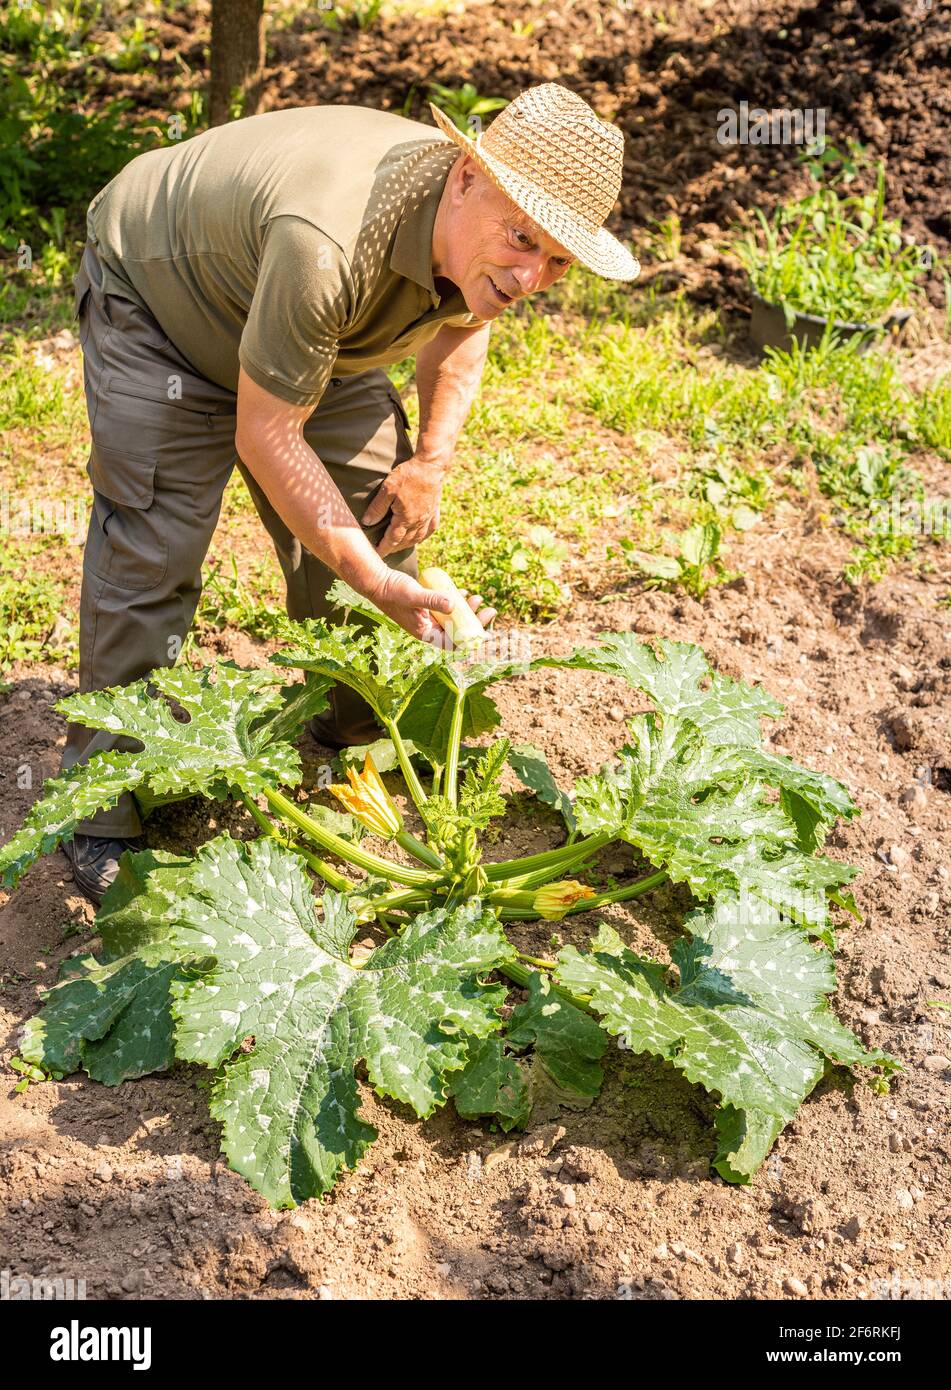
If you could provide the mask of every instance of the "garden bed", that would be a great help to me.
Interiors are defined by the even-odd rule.
[[[951,1000],[949,834],[949,624],[935,580],[897,578],[886,592],[855,593],[837,580],[835,544],[788,511],[751,545],[745,580],[709,594],[702,607],[683,597],[631,591],[577,606],[571,621],[536,633],[537,650],[562,651],[608,628],[699,642],[719,669],[763,684],[788,707],[770,745],[847,782],[864,808],[862,817],[834,834],[831,854],[860,866],[855,895],[866,920],[841,925],[837,1013],[866,1043],[898,1054],[906,1068],[885,1099],[840,1074],[819,1086],[748,1189],[729,1188],[709,1172],[714,1143],[709,1098],[662,1064],[609,1048],[605,1091],[588,1110],[539,1113],[524,1138],[460,1120],[447,1108],[422,1124],[363,1090],[366,1116],[381,1132],[371,1152],[325,1201],[277,1214],[224,1164],[197,1071],[183,1068],[109,1090],[78,1076],[3,1097],[5,1148],[0,1187],[9,1214],[10,1268],[87,1277],[90,1294],[122,1296],[243,1296],[500,1297],[637,1297],[789,1297],[803,1285],[812,1297],[867,1297],[873,1280],[946,1278],[951,1161],[942,1119],[951,1096],[947,1027],[929,999]],[[608,676],[544,670],[498,690],[506,733],[541,747],[565,781],[597,764],[617,743],[619,718],[635,712],[637,697]],[[5,908],[4,1056],[14,1052],[19,1024],[36,1009],[38,989],[82,938],[62,936],[66,921],[85,932],[92,914],[72,888],[59,853],[34,868]],[[4,764],[28,758],[52,773],[63,724],[48,706],[71,682],[29,669],[16,671],[3,722]],[[159,812],[149,823],[149,842],[187,851],[224,828],[251,833],[240,813],[227,822],[200,800]],[[662,955],[682,904],[676,891],[604,912],[626,939]],[[519,827],[539,820],[523,807],[506,826],[506,855],[544,847]],[[7,839],[33,798],[10,787],[0,829]],[[306,737],[300,741],[311,781],[328,756]],[[585,939],[593,924],[582,918],[556,924],[565,941]],[[525,950],[546,945],[549,926],[525,929]]]

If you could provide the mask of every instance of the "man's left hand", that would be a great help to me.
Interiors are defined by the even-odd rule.
[[[418,545],[434,533],[439,523],[439,504],[444,474],[442,470],[413,456],[395,467],[381,485],[364,514],[363,526],[371,526],[383,519],[389,509],[392,513],[390,524],[376,549],[381,557]]]

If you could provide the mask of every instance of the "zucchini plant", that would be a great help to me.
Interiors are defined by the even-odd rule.
[[[539,1081],[576,1100],[597,1094],[608,1041],[665,1059],[716,1099],[717,1171],[729,1181],[748,1181],[830,1063],[873,1068],[879,1089],[898,1062],[883,1052],[865,1050],[828,1007],[835,981],[830,903],[855,911],[846,887],[856,871],[819,853],[829,827],[857,811],[844,785],[764,749],[759,722],[782,709],[765,691],[714,672],[696,646],[614,633],[563,658],[497,659],[475,649],[440,649],[412,639],[339,582],[332,593],[347,612],[342,625],[288,623],[272,669],[164,669],[129,687],[72,695],[56,707],[69,718],[139,742],[139,751],[101,753],[52,780],[0,857],[2,880],[11,887],[35,860],[71,836],[77,823],[132,791],[147,805],[196,794],[243,802],[258,834],[246,842],[221,833],[188,858],[156,849],[127,854],[97,916],[100,954],[72,960],[23,1032],[22,1064],[59,1077],[80,1068],[110,1086],[185,1061],[212,1068],[211,1106],[229,1163],[274,1205],[287,1207],[327,1192],[376,1136],[359,1112],[358,1066],[376,1091],[426,1116],[451,1096],[462,1116],[491,1116],[504,1130],[526,1125]],[[495,736],[501,718],[488,688],[543,665],[606,672],[637,687],[653,707],[629,721],[629,737],[613,762],[561,790],[538,750]],[[424,829],[413,835],[378,772],[372,749],[333,791],[346,809],[342,816],[300,798],[301,762],[292,742],[338,680],[364,696],[380,721],[379,762],[400,769]],[[507,809],[499,784],[506,765],[566,822],[563,844],[513,861],[486,858],[487,830]],[[636,953],[597,910],[650,893],[668,881],[687,886],[694,903],[667,962]],[[519,923],[582,914],[598,928],[582,949],[569,944],[548,960],[519,950]],[[600,892],[579,878],[614,841],[632,847],[643,870],[632,882]],[[370,953],[352,944],[360,923],[375,923],[386,940]],[[363,829],[388,842],[387,854],[365,847]],[[302,682],[281,686],[288,667],[305,673]],[[521,992],[506,1019],[502,1013],[512,985]]]

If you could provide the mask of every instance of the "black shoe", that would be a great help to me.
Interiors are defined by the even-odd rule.
[[[338,751],[347,747],[373,743],[386,736],[373,719],[361,728],[348,731],[348,737],[343,737],[330,716],[325,714],[315,716],[309,721],[308,729],[313,738],[322,746]]]
[[[90,836],[76,833],[71,842],[64,842],[61,847],[71,864],[74,879],[78,887],[94,904],[99,905],[103,896],[118,874],[120,856],[128,849],[140,849],[139,841],[132,839]]]

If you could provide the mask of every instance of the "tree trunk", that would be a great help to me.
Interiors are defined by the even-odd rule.
[[[213,126],[228,122],[233,96],[236,92],[243,98],[242,115],[253,115],[259,107],[262,89],[264,56],[264,0],[212,0],[211,60],[209,123]]]

